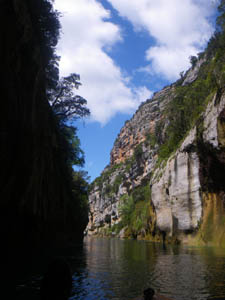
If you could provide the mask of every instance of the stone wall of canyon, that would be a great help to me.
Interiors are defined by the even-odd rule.
[[[105,168],[100,177],[95,180],[92,184],[89,200],[90,211],[89,218],[89,223],[86,229],[87,235],[106,235],[123,237],[132,237],[156,241],[181,242],[185,243],[217,245],[225,247],[225,182],[224,178],[225,170],[225,92],[223,86],[213,90],[207,95],[204,108],[190,129],[169,156],[165,158],[160,158],[162,146],[168,141],[168,127],[171,122],[168,112],[175,99],[180,86],[188,91],[189,86],[193,91],[202,69],[208,64],[204,56],[196,65],[186,72],[185,77],[179,82],[165,88],[141,105],[131,119],[125,123],[118,136],[111,152],[110,164]],[[124,209],[128,209],[132,199],[134,213],[130,215],[132,226],[124,225],[123,219]],[[147,202],[142,189],[149,189],[150,193]],[[147,211],[143,219],[143,210]]]

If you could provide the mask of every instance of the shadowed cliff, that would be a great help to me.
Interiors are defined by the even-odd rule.
[[[37,30],[37,25],[34,21],[35,10],[34,1],[30,0],[24,1],[0,0],[0,56],[2,77],[1,84],[1,119],[0,134],[1,142],[0,157],[1,161],[0,200],[0,215],[2,236],[9,242],[17,246],[31,245],[46,241],[56,243],[70,237],[80,241],[83,235],[83,231],[86,225],[87,217],[81,208],[73,193],[71,168],[67,165],[66,148],[66,141],[60,132],[58,123],[53,114],[46,97],[46,66],[49,62],[43,54]],[[49,2],[44,0],[39,3]]]

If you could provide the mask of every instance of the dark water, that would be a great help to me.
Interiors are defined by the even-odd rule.
[[[61,251],[58,255],[65,257],[70,263],[73,273],[73,290],[71,300],[78,300],[131,299],[141,295],[143,290],[148,287],[152,287],[157,291],[162,294],[176,300],[185,299],[183,300],[225,299],[225,249],[207,248],[173,247],[169,246],[164,249],[162,245],[139,241],[111,239],[89,238],[85,238],[83,247],[76,247]],[[36,261],[36,266],[34,263],[32,272],[17,282],[17,299],[38,299],[40,280],[42,275],[41,267],[48,261],[43,258],[41,262]]]

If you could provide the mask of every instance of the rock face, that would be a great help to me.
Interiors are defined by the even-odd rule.
[[[193,125],[176,148],[167,156],[162,156],[163,146],[168,140],[168,130],[171,121],[168,117],[168,112],[176,96],[178,86],[174,84],[154,94],[153,98],[141,105],[130,121],[127,121],[117,137],[112,150],[110,164],[93,183],[89,198],[90,212],[89,223],[86,230],[88,235],[116,235],[120,237],[130,237],[147,238],[154,241],[168,240],[191,243],[219,245],[225,247],[225,183],[224,179],[225,169],[225,92],[223,87],[208,95],[207,102]],[[195,68],[189,70],[179,84],[187,92],[189,85],[194,89],[201,69],[205,63],[205,59],[197,62]],[[146,200],[142,190],[143,186],[150,188],[150,194],[146,208],[146,223],[141,214]],[[125,225],[123,217],[125,209],[128,209],[128,205],[131,198],[133,199],[133,212]],[[138,225],[139,220],[143,225]]]
[[[206,60],[207,59],[203,58],[199,60],[198,60],[195,66],[188,70],[188,71],[184,80],[182,84],[184,86],[189,84],[196,80],[197,76],[198,78],[198,73],[201,66]]]
[[[149,175],[155,166],[157,153],[158,144],[151,145],[152,140],[151,135],[155,130],[155,126],[163,117],[163,112],[167,104],[172,98],[174,87],[172,86],[164,89],[154,95],[152,100],[142,104],[131,120],[126,122],[124,127],[121,130],[114,144],[111,154],[111,165],[105,168],[103,172],[103,179],[98,183],[94,185],[89,197],[90,214],[87,229],[89,235],[98,233],[101,228],[105,226],[117,224],[120,220],[120,216],[119,209],[121,196],[128,193],[146,181],[149,181]]]
[[[203,189],[200,176],[200,165],[203,163],[199,154],[199,149],[197,143],[197,128],[194,127],[184,141],[181,146],[176,152],[168,161],[163,171],[159,169],[155,171],[154,177],[151,182],[152,186],[152,200],[156,211],[158,227],[163,231],[173,234],[173,231],[193,231],[198,227],[201,221],[203,213],[202,201]],[[224,153],[223,145],[219,142],[218,131],[218,125],[225,110],[225,94],[222,95],[219,103],[216,103],[216,95],[215,95],[202,116],[203,120],[202,141],[204,145],[211,145],[214,151]],[[162,174],[159,180],[157,177],[160,172]],[[223,165],[222,160],[220,165]],[[210,156],[208,159],[212,159]]]
[[[124,161],[129,158],[134,154],[134,150],[136,146],[137,146],[146,139],[146,135],[148,134],[154,133],[156,124],[162,116],[162,113],[167,104],[171,99],[173,95],[173,87],[166,87],[161,92],[155,93],[152,99],[148,100],[143,104],[139,108],[130,121],[126,122],[124,127],[121,130],[114,144],[114,146],[111,152],[111,165],[118,164]]]
[[[180,230],[183,231],[193,230],[197,227],[202,215],[201,188],[199,177],[199,159],[197,153],[194,151],[190,151],[189,148],[193,145],[196,133],[196,130],[193,130],[184,142],[179,150],[175,154],[173,158],[169,160],[164,170],[156,170],[155,175],[156,180],[152,179],[152,200],[156,210],[157,220],[157,224],[160,230],[167,232],[172,235],[174,231]],[[161,178],[157,180],[158,172],[162,172]]]

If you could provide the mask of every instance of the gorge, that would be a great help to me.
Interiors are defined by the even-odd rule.
[[[73,168],[83,161],[75,127],[70,126],[58,116],[54,106],[67,85],[68,90],[63,100],[76,100],[84,105],[86,99],[73,97],[70,88],[71,79],[80,78],[77,74],[59,79],[58,68],[59,57],[55,53],[60,27],[58,16],[52,5],[53,0],[0,0],[0,57],[3,76],[1,83],[2,113],[0,132],[1,140],[0,196],[2,260],[7,260],[2,269],[7,283],[11,283],[16,270],[16,285],[17,299],[41,299],[43,284],[47,269],[53,258],[60,258],[67,263],[72,276],[72,289],[70,299],[78,300],[95,299],[134,299],[150,286],[161,294],[176,300],[183,299],[224,299],[225,263],[225,109],[225,20],[209,42],[207,49],[192,59],[192,66],[186,73],[182,72],[179,80],[157,92],[143,103],[130,120],[126,121],[114,143],[111,153],[110,163],[89,187],[89,222],[87,204],[87,182]],[[13,300],[12,289],[7,287],[6,294]],[[181,247],[177,244],[214,247]],[[57,291],[54,272],[52,290]],[[10,267],[15,256],[16,264]],[[84,233],[89,235],[83,239]],[[81,110],[80,114],[87,115]]]

